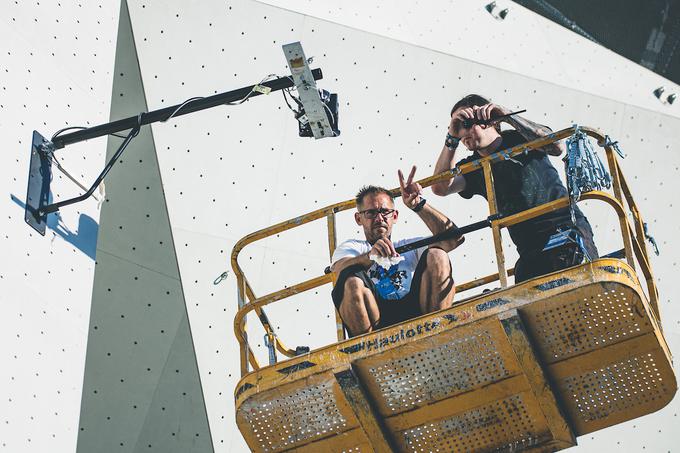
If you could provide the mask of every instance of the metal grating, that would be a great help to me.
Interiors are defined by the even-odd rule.
[[[333,383],[326,382],[320,384],[299,389],[286,395],[258,402],[245,409],[245,403],[240,409],[252,430],[253,436],[259,443],[263,451],[268,452],[281,450],[299,442],[319,437],[331,433],[344,431],[347,425],[347,421],[337,407],[333,389]]]
[[[570,292],[565,296],[574,298],[566,303],[560,303],[559,299],[546,302],[547,309],[531,314],[531,324],[546,359],[551,362],[581,353],[600,348],[637,335],[650,328],[647,318],[636,304],[639,297],[631,289],[618,285],[619,288],[606,290],[600,286],[601,291],[588,297],[579,298]]]
[[[520,395],[515,395],[508,398],[494,402],[488,405],[471,410],[451,418],[407,430],[402,433],[406,447],[408,452],[460,452],[506,450],[515,451],[537,444],[541,441],[538,427],[528,412],[524,402]]]
[[[368,378],[375,380],[388,408],[393,412],[407,410],[420,403],[441,399],[447,396],[463,392],[479,386],[505,378],[509,375],[502,357],[498,352],[494,339],[488,331],[482,331],[460,338],[454,338],[451,342],[397,359],[383,362],[379,365],[369,368]]]
[[[652,354],[647,353],[578,376],[568,377],[561,382],[560,386],[573,398],[580,417],[586,422],[592,421],[606,417],[613,413],[639,406],[648,404],[657,400],[668,398],[669,391],[663,379]]]

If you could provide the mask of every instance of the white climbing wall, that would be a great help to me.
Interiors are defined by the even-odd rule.
[[[107,179],[107,195],[101,211],[89,330],[79,427],[77,452],[106,451],[212,451],[212,445],[182,286],[154,143],[150,127],[145,125],[117,163]],[[141,112],[148,111],[126,2],[122,2],[116,51],[111,118],[135,117]],[[107,150],[107,160],[117,152],[122,138],[110,137]]]
[[[281,45],[299,40],[325,76],[317,85],[339,94],[341,137],[316,141],[297,137],[297,125],[278,92],[236,106],[223,106],[152,126],[163,198],[144,198],[146,204],[165,203],[178,267],[170,278],[182,294],[190,329],[197,366],[214,451],[248,451],[234,422],[233,391],[239,378],[238,347],[232,331],[237,302],[234,275],[215,285],[216,276],[230,270],[229,257],[233,243],[250,232],[350,197],[365,183],[397,186],[396,170],[418,165],[418,176],[429,176],[445,135],[450,107],[461,96],[475,91],[511,108],[527,108],[527,117],[559,129],[578,123],[597,127],[618,140],[628,157],[621,163],[662,254],[652,260],[659,285],[664,330],[672,351],[680,351],[680,311],[671,296],[680,293],[677,280],[678,205],[674,199],[680,167],[680,105],[664,105],[651,94],[659,85],[679,92],[678,86],[506,0],[497,3],[510,11],[505,21],[495,20],[478,0],[378,2],[208,0],[195,4],[174,0],[160,2],[130,0],[128,5],[148,110],[257,83],[270,73],[288,74]],[[0,288],[3,367],[0,445],[7,451],[26,451],[75,450],[76,431],[86,423],[81,448],[100,437],[122,443],[121,451],[172,451],[164,410],[182,410],[177,403],[184,382],[164,379],[118,382],[104,396],[127,402],[132,394],[149,400],[157,382],[144,428],[126,429],[125,423],[94,423],[96,417],[125,418],[132,409],[121,404],[105,415],[106,402],[86,394],[79,422],[83,374],[95,382],[106,368],[106,348],[87,349],[101,364],[84,367],[86,338],[106,344],[88,328],[94,263],[61,234],[38,237],[23,224],[23,212],[9,195],[23,199],[30,132],[35,129],[50,135],[64,124],[107,122],[119,5],[63,3],[60,7],[4,3],[2,36],[9,45],[0,60],[0,129],[11,145],[2,156],[2,184],[6,184],[3,227]],[[247,247],[239,259],[258,296],[320,274],[328,263],[324,221]],[[274,305],[267,312],[285,344],[318,347],[334,340],[335,330],[328,286]],[[680,405],[677,399],[658,413],[581,438],[575,451],[677,451],[672,432]],[[457,282],[494,272],[490,232],[470,234],[464,246],[451,253]],[[66,166],[89,182],[104,162],[103,141],[92,141],[61,151]],[[461,225],[486,217],[484,201],[429,195],[427,199]],[[124,335],[146,325],[160,328],[161,311],[151,315],[101,316],[113,345],[131,340]],[[161,348],[172,363],[191,369],[193,352],[166,344],[160,335],[145,353],[129,352],[129,368],[145,370]],[[614,216],[592,204],[586,206],[601,252],[619,249]],[[126,154],[130,179],[119,179],[116,203],[148,196],[134,181],[136,154]],[[127,269],[167,257],[167,240],[164,244],[146,243],[143,255],[126,250]],[[99,230],[126,239],[119,227],[146,221],[146,209],[126,212],[124,221],[103,223]],[[64,222],[75,232],[80,213],[98,219],[96,201],[63,209]],[[426,232],[416,217],[404,209],[394,234],[404,237]],[[267,355],[256,319],[249,319],[251,343],[263,363]],[[360,234],[347,212],[339,216],[339,239]],[[132,274],[108,265],[102,279],[132,282]],[[131,297],[112,290],[111,307]],[[505,234],[509,266],[515,255]],[[205,443],[196,442],[195,451],[206,451]],[[56,185],[72,190],[63,177]]]
[[[79,417],[99,215],[98,202],[92,199],[50,216],[45,238],[24,224],[23,203],[26,197],[27,179],[32,134],[35,129],[49,138],[59,129],[69,126],[89,126],[108,121],[119,5],[114,2],[94,1],[27,2],[7,0],[0,4],[0,131],[3,145],[0,155],[0,211],[0,262],[0,452],[75,451]],[[103,166],[107,141],[100,139],[72,146],[57,153],[59,161],[76,179],[89,186]],[[55,201],[80,194],[80,189],[56,170],[52,188]]]

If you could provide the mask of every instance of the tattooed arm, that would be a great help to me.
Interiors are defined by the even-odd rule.
[[[507,123],[514,127],[527,141],[531,141],[543,137],[552,133],[552,129],[534,122],[517,115],[508,118]],[[555,156],[561,155],[566,149],[564,144],[561,140],[544,146],[541,148],[548,154]]]
[[[514,115],[505,119],[501,120],[509,124],[514,128],[528,141],[532,141],[540,138],[552,133],[552,130],[546,126],[544,126],[517,115]],[[511,113],[511,111],[501,106],[491,103],[478,107],[473,107],[474,112],[474,116],[480,119],[491,119]],[[566,150],[565,145],[560,141],[545,146],[540,149],[551,155],[558,156]]]

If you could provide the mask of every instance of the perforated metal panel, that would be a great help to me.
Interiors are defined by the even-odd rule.
[[[658,400],[666,399],[669,391],[652,353],[646,353],[618,362],[614,363],[591,372],[567,378],[560,385],[563,389],[573,395],[578,414],[585,422],[601,419],[614,413],[638,406],[646,406]]]
[[[528,411],[521,395],[515,395],[485,406],[473,409],[451,418],[407,430],[401,433],[407,451],[414,452],[458,452],[481,451],[500,449],[516,450],[537,444],[542,437],[540,430],[535,421]]]
[[[358,427],[334,436],[328,436],[313,442],[295,446],[290,450],[285,451],[293,451],[297,453],[374,453],[375,449],[371,447],[369,440],[361,428]]]
[[[263,452],[278,451],[303,441],[346,430],[348,426],[347,420],[338,408],[334,391],[335,384],[331,382],[322,382],[316,385],[312,385],[281,392],[280,396],[272,397],[272,392],[267,392],[249,400],[240,408],[239,413],[243,416]]]
[[[461,337],[454,337],[450,342],[392,360],[387,360],[369,368],[369,375],[377,385],[388,409],[392,412],[408,410],[419,403],[441,399],[447,396],[467,391],[475,387],[507,377],[508,373],[503,357],[499,353],[496,343],[488,329]]]
[[[630,288],[617,284],[608,284],[607,287],[602,286],[601,291],[594,294],[591,286],[584,290],[579,289],[548,300],[543,305],[543,309],[532,310],[528,318],[535,334],[535,338],[542,350],[544,359],[550,363],[621,341],[648,331],[651,327],[639,302],[639,296]]]
[[[639,291],[624,284],[598,280],[609,275],[596,272],[579,281],[583,268],[564,272],[582,287],[562,294],[548,293],[547,299],[531,300],[537,293],[519,287],[506,290],[514,299],[527,298],[525,305],[495,313],[488,310],[476,310],[486,316],[463,325],[442,322],[456,315],[435,313],[397,326],[310,353],[309,359],[319,368],[301,370],[294,381],[281,387],[283,364],[258,371],[256,381],[251,375],[246,379],[258,385],[258,392],[239,406],[239,426],[251,443],[263,451],[294,448],[301,453],[324,451],[335,453],[362,451],[367,445],[377,449],[416,452],[453,451],[514,451],[530,449],[554,451],[575,445],[575,437],[648,414],[668,404],[677,389],[668,354]],[[340,365],[349,367],[360,391],[354,391],[345,379],[346,372],[338,372]],[[481,306],[481,298],[451,309],[458,313]],[[418,326],[438,326],[436,335],[418,337],[410,332],[427,331]],[[550,353],[551,363],[544,363],[535,353],[537,348]],[[297,408],[305,398],[309,411]],[[404,338],[395,346],[390,337]],[[301,430],[301,436],[292,437],[292,430]],[[340,422],[324,422],[323,416]],[[333,436],[333,429],[343,430]]]

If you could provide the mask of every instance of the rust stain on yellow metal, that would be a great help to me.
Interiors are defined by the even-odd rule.
[[[509,342],[536,398],[538,404],[544,416],[552,438],[561,442],[566,446],[575,445],[576,441],[575,436],[556,400],[555,391],[552,387],[546,374],[535,352],[530,338],[518,310],[513,309],[500,314],[499,316]]]
[[[575,437],[647,414],[667,405],[678,388],[669,350],[661,330],[658,295],[648,257],[642,218],[610,146],[604,147],[613,181],[613,194],[593,191],[582,194],[581,200],[596,200],[610,206],[618,214],[626,260],[604,258],[507,287],[507,277],[515,271],[505,269],[500,230],[570,204],[567,197],[491,222],[499,272],[457,285],[458,293],[500,280],[502,289],[456,301],[451,308],[412,319],[401,324],[347,340],[298,356],[278,340],[263,311],[265,306],[310,289],[333,282],[333,274],[320,276],[258,298],[238,264],[238,253],[250,243],[312,221],[327,218],[329,254],[336,246],[335,213],[355,207],[354,200],[337,203],[248,235],[236,244],[230,258],[237,278],[239,306],[233,326],[241,351],[242,378],[235,390],[237,424],[252,451],[350,452],[361,451],[487,451],[491,450],[556,451],[576,444]],[[423,188],[462,173],[483,170],[487,184],[490,215],[496,212],[491,164],[569,136],[576,130],[570,127],[544,138],[419,181]],[[256,313],[279,351],[292,359],[262,368],[252,354],[245,332],[246,315]],[[579,128],[603,144],[605,136],[593,129]],[[647,286],[648,300],[634,267],[636,262]],[[337,317],[339,341],[343,336],[341,320]]]
[[[294,448],[287,451],[298,453],[344,453],[353,452],[370,453],[376,451],[369,442],[361,428],[356,428],[337,435]]]
[[[537,451],[552,451],[573,445],[573,435],[582,435],[659,409],[670,401],[677,387],[669,356],[633,269],[617,259],[602,259],[492,293],[471,298],[447,310],[416,318],[403,324],[331,345],[291,360],[250,373],[242,379],[236,393],[237,412],[258,408],[264,414],[274,414],[269,401],[295,400],[290,389],[297,389],[311,407],[323,407],[323,414],[343,414],[342,446],[366,444],[367,434],[356,425],[344,395],[336,387],[331,375],[353,366],[400,451],[416,451],[439,448],[444,451],[483,450],[504,447]],[[317,438],[296,439],[295,447],[331,444],[335,431],[321,432],[320,427],[334,423],[320,418]],[[252,427],[241,416],[239,426],[254,451],[280,451],[259,445]],[[526,332],[518,336],[502,324],[512,316],[521,316]],[[644,385],[646,391],[623,405],[616,388],[633,391]],[[325,394],[331,401],[315,396],[321,381],[334,390]],[[280,411],[290,413],[296,408],[278,406]],[[617,383],[617,373],[623,373],[624,381]],[[610,391],[603,400],[599,393]]]
[[[336,228],[335,213],[331,213],[326,216],[327,218],[328,237],[329,259],[331,259],[337,245],[337,239]],[[338,341],[341,341],[345,339],[345,335],[343,323],[339,313],[336,308],[335,312],[336,326],[336,333]],[[332,284],[335,285],[335,274],[331,273],[332,280]]]
[[[499,280],[502,288],[508,287],[507,276],[507,272],[505,268],[505,261],[502,243],[502,239],[500,227],[497,221],[492,221],[491,225],[497,264]],[[487,198],[490,216],[495,216],[498,212],[497,207],[493,174],[491,168],[491,160],[483,160],[482,165],[487,193]]]

